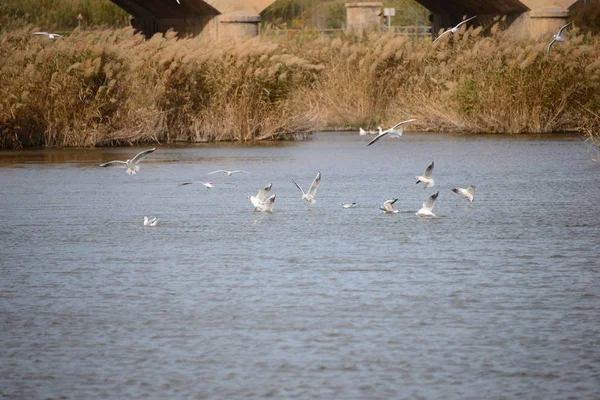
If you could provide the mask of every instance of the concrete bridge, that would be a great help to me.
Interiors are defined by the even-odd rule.
[[[143,32],[145,36],[149,37],[158,32],[165,32],[169,29],[173,29],[181,35],[205,35],[215,39],[220,38],[240,38],[258,35],[259,13],[276,0],[205,0],[139,0],[110,0],[133,16],[132,25],[137,30]]]
[[[569,13],[569,9],[579,0],[415,0],[432,12],[431,20],[433,27],[432,31],[437,34],[440,29],[453,26],[460,22],[464,15],[470,16],[477,15],[477,23],[491,22],[495,16],[506,16],[512,30],[523,36],[536,36],[556,31],[565,24]]]

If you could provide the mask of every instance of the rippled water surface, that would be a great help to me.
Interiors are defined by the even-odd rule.
[[[0,152],[0,398],[234,399],[250,398],[339,399],[599,398],[600,381],[600,163],[593,162],[591,148],[576,137],[512,138],[492,136],[408,135],[399,140],[383,140],[366,149],[367,138],[331,132],[306,142],[248,147],[241,146],[161,147],[144,161],[138,174],[130,177],[123,170],[98,168],[97,163],[131,157],[141,148]],[[273,214],[255,213],[247,197],[271,181],[276,198]],[[323,177],[314,207],[303,204],[292,179],[307,187],[319,169]],[[427,196],[440,190],[434,210],[439,218],[425,219],[413,215]],[[413,181],[434,160],[436,187],[424,189]],[[474,207],[449,189],[477,185]],[[401,214],[383,215],[377,210],[384,200],[396,198]],[[251,171],[230,177],[205,174],[221,168]],[[176,186],[188,180],[210,180],[216,187],[208,191],[202,185]],[[158,227],[142,226],[143,215],[160,217]],[[356,209],[342,209],[341,202],[358,202]]]

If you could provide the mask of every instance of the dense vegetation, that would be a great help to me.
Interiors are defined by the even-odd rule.
[[[198,38],[178,40],[173,33],[146,40],[129,29],[74,33],[66,38],[54,40],[31,35],[31,27],[4,33],[0,40],[0,143],[4,147],[35,146],[92,146],[154,141],[167,142],[177,141],[248,140],[279,138],[287,133],[332,128],[354,128],[361,126],[390,125],[405,118],[419,118],[412,128],[439,131],[481,132],[543,132],[586,129],[593,124],[600,108],[600,39],[574,30],[569,31],[567,41],[554,47],[546,58],[547,39],[523,41],[502,30],[498,21],[490,36],[481,37],[481,28],[472,29],[436,42],[375,34],[349,33],[333,39],[304,37],[282,38],[259,37],[244,43],[207,42]]]

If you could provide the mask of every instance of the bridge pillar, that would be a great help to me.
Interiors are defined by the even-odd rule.
[[[258,35],[259,29],[260,16],[242,12],[234,12],[227,14],[219,15],[217,18],[218,22],[217,33],[217,39],[237,40],[241,40],[256,36]]]
[[[345,3],[347,18],[347,29],[366,29],[381,26],[382,2],[360,2],[356,3]]]

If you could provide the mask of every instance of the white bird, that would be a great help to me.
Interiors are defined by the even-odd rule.
[[[456,193],[461,195],[472,203],[474,202],[474,194],[475,186],[471,185],[466,188],[467,189],[461,188],[453,188],[452,191]]]
[[[63,36],[58,34],[45,32],[34,32],[33,35],[42,35],[46,36],[50,39],[53,40],[57,37],[63,37]]]
[[[432,210],[433,210],[434,203],[437,198],[439,194],[439,191],[432,195],[423,203],[422,208],[418,211],[417,211],[416,215],[421,216],[427,216],[436,217]]]
[[[315,204],[316,202],[315,197],[319,186],[321,182],[321,174],[322,173],[318,172],[309,189],[308,192],[304,192],[304,190],[292,179],[293,183],[301,190],[302,194],[302,200],[309,204]]]
[[[247,171],[243,170],[216,170],[218,171],[213,171],[208,173],[207,175],[210,175],[218,173],[225,173],[229,176],[230,176],[236,173],[247,173]]]
[[[405,124],[415,121],[417,119],[408,119],[410,120],[403,121],[398,123],[392,127],[384,131],[382,131],[381,127],[378,127],[379,133],[376,137],[371,140],[367,145],[367,147],[371,145],[379,140],[383,137],[387,135],[395,136],[398,137],[402,136],[403,130],[404,129],[395,129],[398,127]]]
[[[207,189],[208,190],[214,187],[214,185],[213,184],[209,182],[198,181],[196,182],[185,182],[178,185],[178,187],[194,184],[200,184],[204,185]]]
[[[362,135],[367,135],[370,133],[366,131],[361,127],[359,127],[359,135],[364,136]]]
[[[125,168],[127,174],[132,175],[136,174],[140,168],[138,164],[146,157],[150,154],[156,150],[156,148],[151,148],[153,149],[146,150],[139,153],[131,160],[122,161],[116,160],[105,163],[98,165],[101,167],[110,167]]]
[[[155,217],[150,219],[146,216],[143,217],[143,222],[144,226],[156,226],[158,223],[159,219]]]
[[[342,207],[345,208],[354,208],[356,207],[356,203],[352,202],[354,203],[342,203]]]
[[[428,186],[432,187],[435,186],[435,182],[431,177],[434,166],[434,162],[432,161],[430,165],[428,166],[423,174],[424,175],[417,176],[415,177],[416,181],[416,184],[423,182],[424,184],[424,188],[425,190]]]
[[[256,196],[250,196],[248,197],[255,208],[255,211],[260,211],[260,209],[264,207],[264,203],[266,198],[266,196],[271,189],[272,187],[272,183],[268,184],[264,188],[260,189]]]
[[[262,212],[273,212],[273,204],[276,198],[276,195],[274,194],[267,199],[263,201],[258,202],[254,201],[257,200],[255,197],[251,196],[252,203],[255,207],[255,211]]]
[[[179,5],[180,3],[180,1],[178,0],[176,0]]]
[[[548,46],[547,51],[547,55],[549,55],[551,48],[555,42],[563,43],[565,39],[561,36],[564,29],[572,23],[573,22],[570,22],[560,28],[558,32],[554,35],[552,40]]]
[[[438,36],[433,42],[434,43],[446,34],[450,33],[453,34],[457,33],[461,25],[462,25],[471,20],[475,18],[477,16],[474,16],[470,18],[462,21],[454,27],[448,30],[447,30]]]
[[[391,199],[384,202],[382,206],[378,207],[384,212],[382,213],[394,214],[399,213],[399,210],[393,208],[394,203],[399,199],[397,198],[395,199]]]

